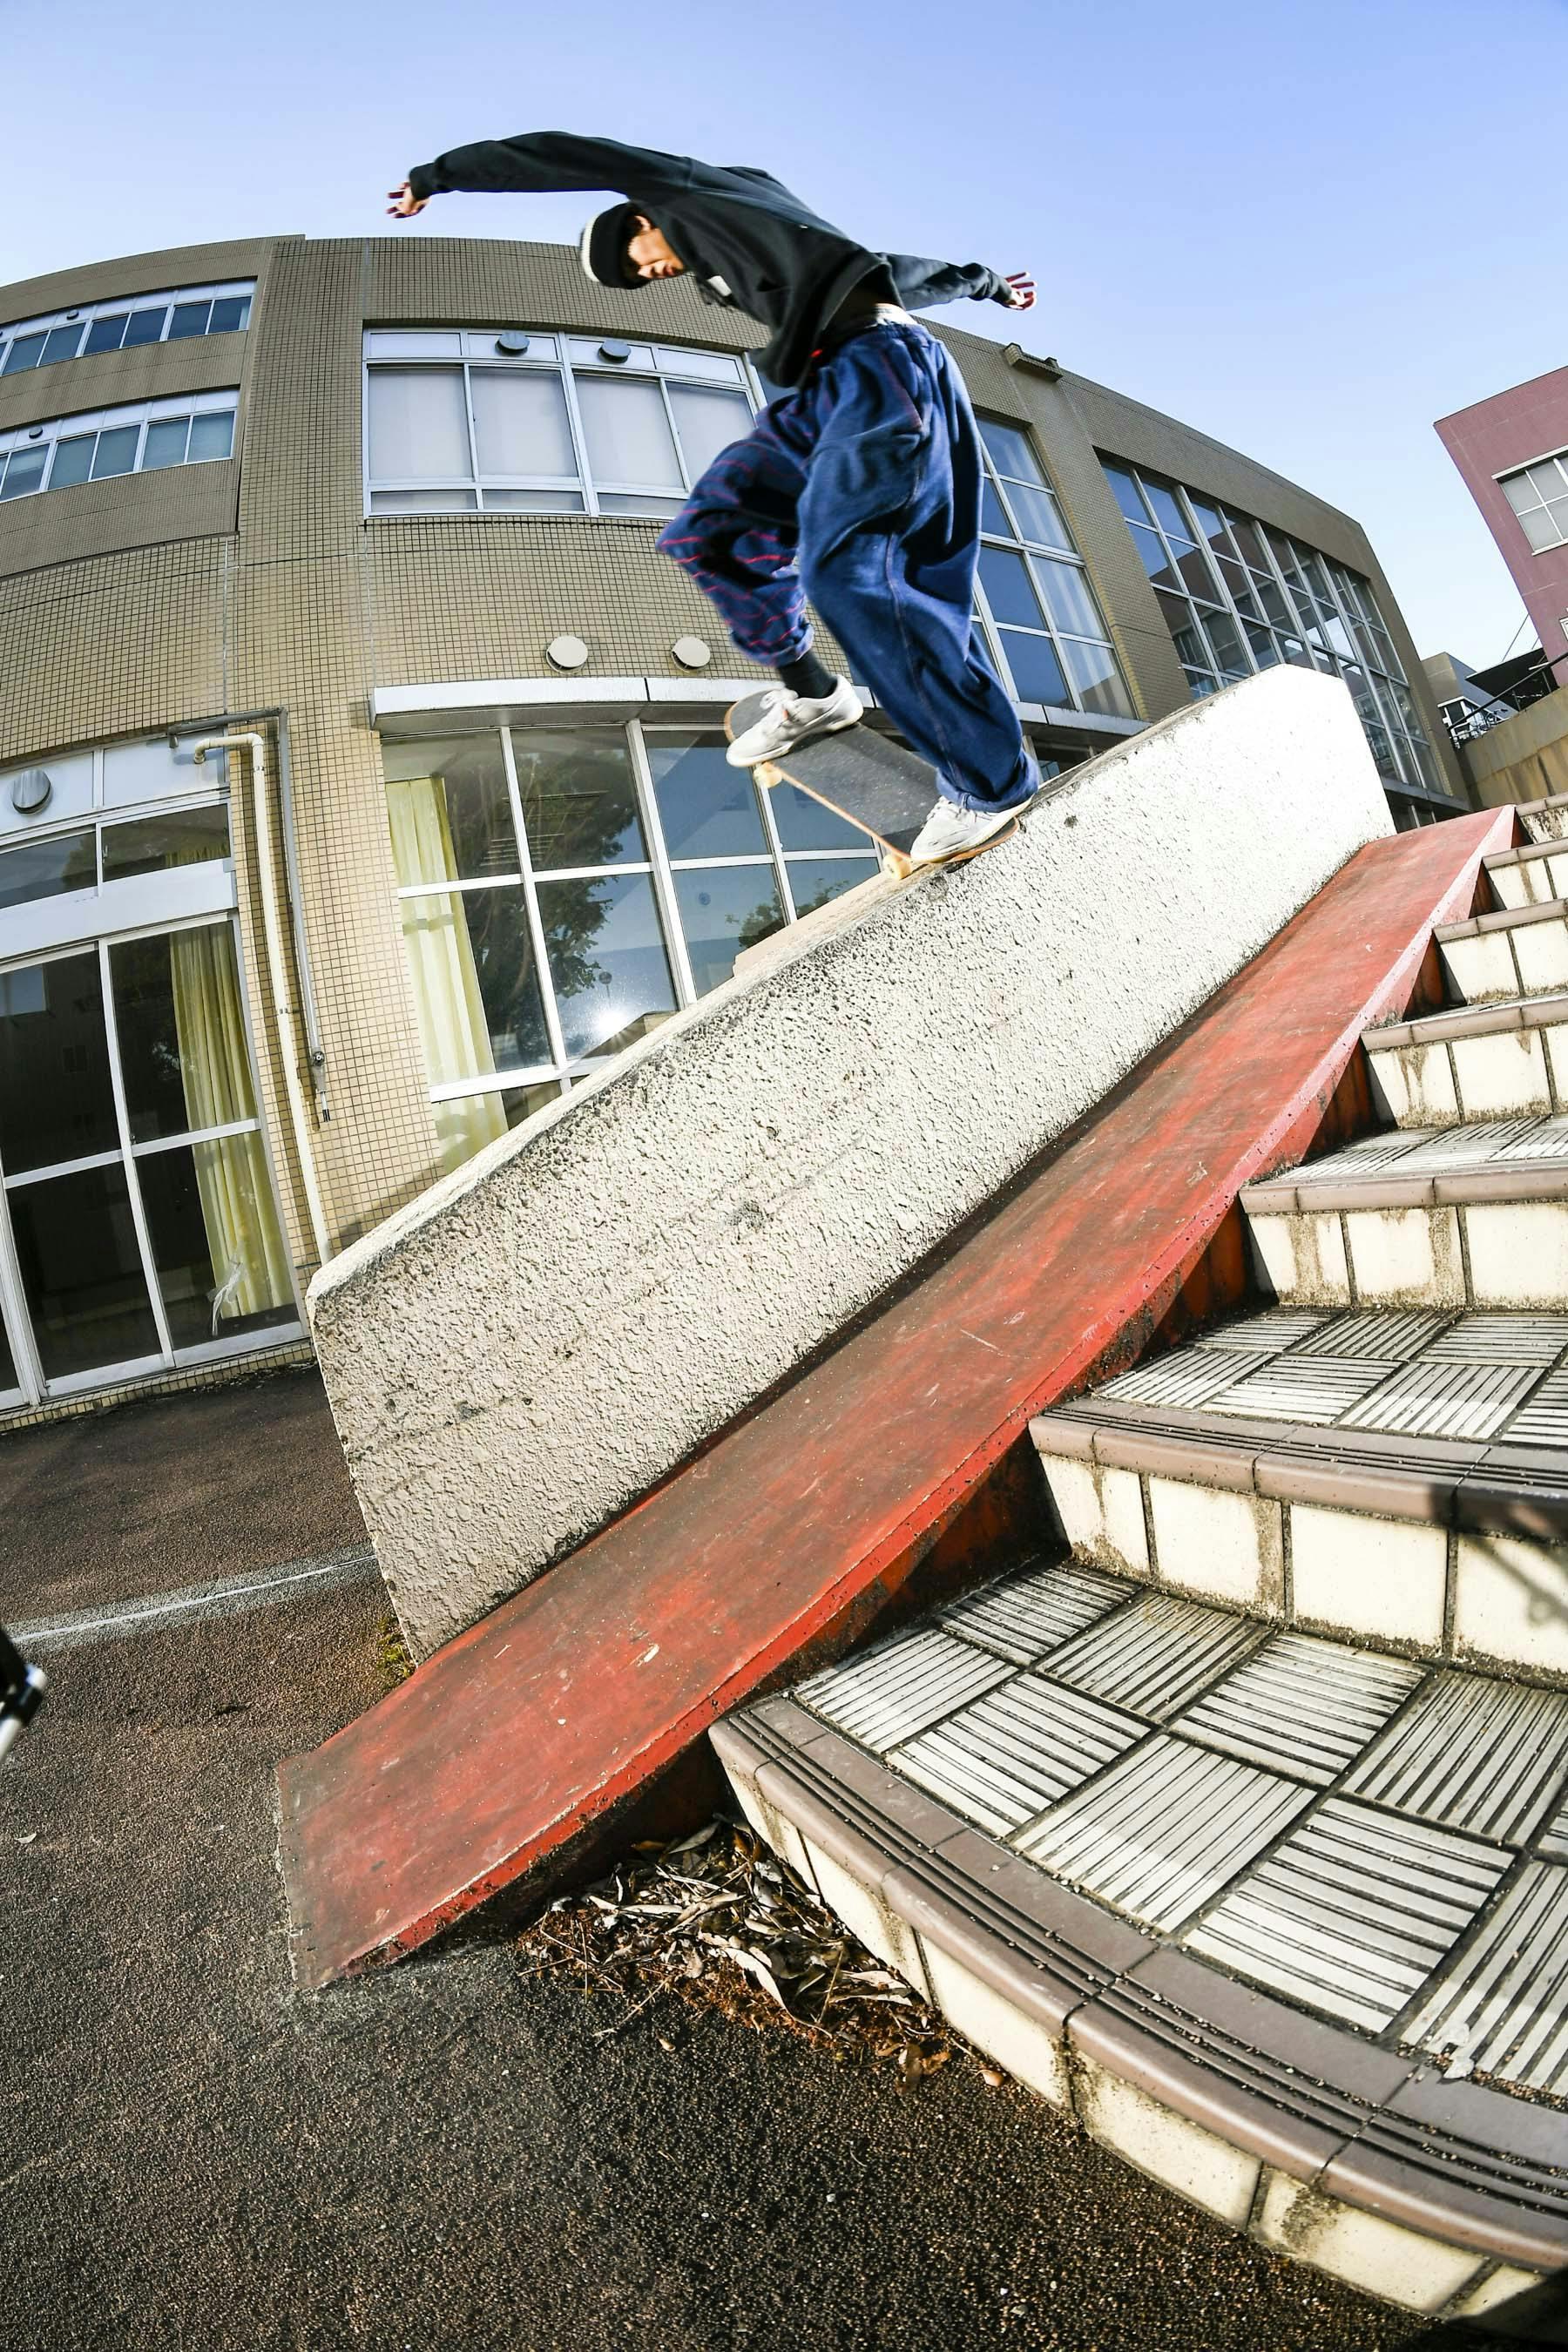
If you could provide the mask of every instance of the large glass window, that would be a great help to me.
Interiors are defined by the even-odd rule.
[[[733,356],[516,331],[376,330],[366,335],[366,459],[368,511],[378,514],[450,512],[567,512],[668,517],[720,450],[752,428],[752,406],[744,364]]]
[[[1017,426],[982,417],[979,425],[985,455],[979,578],[979,603],[1005,679],[1020,701],[1131,718],[1133,706],[1083,562],[1026,434]]]
[[[248,324],[255,281],[234,281],[213,287],[112,299],[0,328],[0,373],[18,373],[63,361],[150,342],[237,331]]]
[[[119,407],[0,432],[0,501],[130,474],[227,458],[233,455],[237,394],[234,390]]]
[[[1151,581],[1193,695],[1198,698],[1282,661],[1342,677],[1352,697],[1381,776],[1392,793],[1447,794],[1373,592],[1366,581],[1278,530],[1176,483],[1107,457],[1102,467]]]
[[[1516,473],[1499,478],[1500,484],[1533,551],[1539,552],[1568,542],[1568,451],[1541,459]]]
[[[879,872],[864,836],[793,786],[764,793],[747,772],[729,767],[719,734],[638,726],[520,729],[383,744],[390,828],[405,944],[442,1165],[451,1168],[561,1094],[591,1068],[730,977],[741,951]]]
[[[0,971],[0,1174],[31,1342],[45,1383],[68,1383],[179,1360],[298,1325],[291,1270],[276,1212],[258,1119],[231,919],[223,919],[93,947]]]

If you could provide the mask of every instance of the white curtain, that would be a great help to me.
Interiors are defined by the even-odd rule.
[[[214,1279],[212,1328],[216,1338],[221,1320],[247,1318],[293,1305],[289,1259],[275,1212],[260,1134],[253,1133],[195,1143],[192,1150]],[[188,1125],[198,1130],[253,1118],[255,1110],[232,934],[226,925],[172,934],[169,940],[177,1045]]]
[[[389,820],[395,871],[401,885],[432,884],[431,896],[401,900],[403,932],[427,1072],[432,1085],[495,1075],[495,1065],[462,895],[438,887],[457,881],[458,868],[442,778],[427,777],[388,784]],[[439,1129],[447,1167],[456,1166],[509,1130],[500,1097],[478,1095],[441,1105]]]

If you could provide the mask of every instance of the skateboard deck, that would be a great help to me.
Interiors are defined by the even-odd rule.
[[[752,772],[766,787],[788,782],[871,837],[897,873],[905,877],[912,870],[909,852],[938,794],[932,771],[910,751],[860,724],[805,740],[781,761],[761,762]],[[732,705],[726,717],[726,731],[732,741],[761,716],[763,690]]]

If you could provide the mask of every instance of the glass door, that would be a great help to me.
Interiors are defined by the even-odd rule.
[[[0,1165],[16,1288],[42,1388],[54,1394],[263,1343],[300,1326],[291,1268],[278,1217],[258,1122],[231,920],[226,919],[96,944],[0,973]]]

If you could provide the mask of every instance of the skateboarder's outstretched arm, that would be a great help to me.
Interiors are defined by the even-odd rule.
[[[743,200],[750,180],[753,196],[769,175],[742,169],[708,165],[693,158],[635,147],[614,140],[562,131],[542,131],[462,145],[411,171],[403,185],[410,201],[392,207],[395,216],[408,217],[434,194],[451,192],[525,193],[613,190],[637,203],[684,193],[723,194]]]

